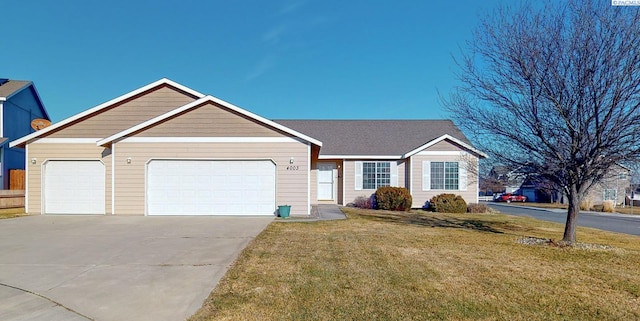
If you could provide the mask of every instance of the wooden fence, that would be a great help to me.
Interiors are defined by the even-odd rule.
[[[25,190],[25,170],[17,169],[13,169],[9,171],[9,189],[12,190]]]
[[[20,208],[25,206],[25,195],[24,190],[0,190],[0,209],[13,208]]]

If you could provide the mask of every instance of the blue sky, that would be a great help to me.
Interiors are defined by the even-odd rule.
[[[150,1],[106,1],[63,0],[59,1],[1,1],[3,45],[0,49],[0,78],[33,80],[54,122],[58,121],[164,77],[204,93],[215,96],[270,119],[420,119],[448,118],[439,101],[437,91],[447,94],[456,83],[452,58],[470,37],[480,14],[491,10],[499,4],[499,0],[446,0],[346,1],[323,0],[223,1],[214,0]]]

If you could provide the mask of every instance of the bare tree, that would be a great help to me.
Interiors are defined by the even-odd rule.
[[[537,174],[559,186],[568,197],[569,206],[563,240],[567,242],[575,242],[580,202],[592,186],[605,176],[611,166],[640,158],[640,10],[636,7],[612,7],[608,1],[598,0],[580,1],[549,1],[532,5],[525,4],[515,8],[501,7],[483,19],[458,60],[460,85],[448,98],[442,99],[455,120],[471,137],[475,137],[479,147],[496,160],[506,164],[526,166]]]

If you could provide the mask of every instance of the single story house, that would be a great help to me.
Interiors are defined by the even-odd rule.
[[[475,149],[458,128],[449,120],[332,121],[270,120],[222,100],[196,91],[167,79],[161,79],[12,142],[10,146],[25,147],[27,176],[26,211],[31,214],[183,215],[273,215],[278,205],[291,205],[291,215],[309,215],[312,204],[322,203],[347,204],[359,195],[370,195],[380,186],[405,186],[412,192],[415,207],[420,207],[433,195],[448,192],[460,194],[469,202],[476,202],[478,193],[477,162],[486,155]]]
[[[9,141],[22,137],[35,131],[32,127],[32,122],[37,119],[49,120],[49,116],[42,102],[33,82],[29,81],[0,78],[0,189],[10,189],[10,181],[9,174],[11,169],[24,169],[25,163],[25,153],[24,149],[18,148],[9,148]]]

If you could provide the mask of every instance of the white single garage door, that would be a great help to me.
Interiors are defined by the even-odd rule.
[[[56,160],[54,161],[47,161],[44,166],[44,214],[105,214],[105,165],[100,161],[76,161]]]
[[[147,215],[273,215],[275,210],[276,178],[276,166],[271,160],[151,160],[147,166]]]

